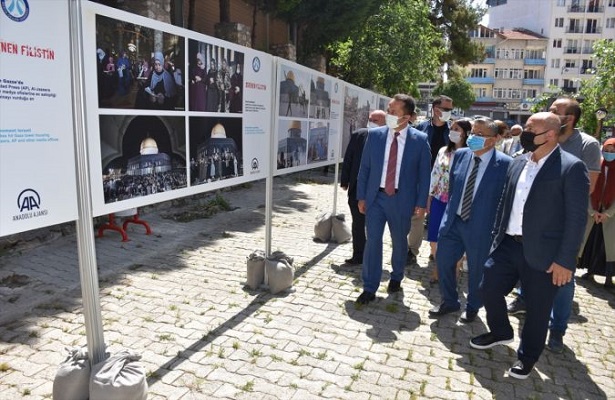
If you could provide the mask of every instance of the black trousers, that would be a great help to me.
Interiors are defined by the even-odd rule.
[[[359,212],[358,205],[358,201],[356,200],[356,196],[348,196],[348,202],[352,217],[352,232],[353,254],[352,258],[362,260],[366,242],[365,225],[365,215]]]

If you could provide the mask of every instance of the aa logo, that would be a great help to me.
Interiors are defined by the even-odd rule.
[[[24,189],[19,195],[17,200],[19,212],[29,211],[33,211],[35,209],[40,209],[40,203],[41,203],[39,194],[35,190],[31,189]]]

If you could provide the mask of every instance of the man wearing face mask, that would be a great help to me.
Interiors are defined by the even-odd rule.
[[[387,291],[391,293],[400,291],[406,262],[406,237],[410,228],[410,219],[412,214],[424,214],[428,195],[430,180],[430,151],[426,134],[408,126],[415,110],[415,102],[412,97],[404,94],[396,94],[389,103],[386,119],[387,126],[371,129],[364,146],[357,184],[358,210],[366,216],[367,242],[363,258],[362,277],[364,290],[355,302],[362,305],[373,301],[379,286],[382,273],[383,245],[382,239],[385,225],[388,225],[392,240],[392,272]]]
[[[348,264],[354,265],[362,263],[366,239],[365,236],[365,215],[359,212],[357,197],[357,178],[361,161],[361,157],[369,129],[377,128],[386,124],[386,113],[381,110],[374,110],[369,115],[367,128],[359,129],[352,134],[344,156],[341,173],[340,186],[348,192],[348,202],[352,217],[352,237],[353,253],[351,258],[344,261]]]
[[[474,121],[471,134],[467,140],[468,148],[462,148],[456,151],[450,171],[449,188],[449,200],[439,229],[436,259],[442,303],[429,311],[430,316],[436,318],[461,309],[457,290],[456,269],[457,262],[465,253],[467,257],[468,271],[468,291],[466,308],[459,320],[464,323],[474,322],[482,303],[479,294],[479,287],[483,274],[483,267],[488,256],[491,243],[491,230],[493,226],[498,203],[504,186],[507,169],[513,159],[494,148],[501,138],[497,125],[492,119],[482,118]]]
[[[451,117],[453,108],[453,101],[449,96],[441,95],[435,98],[432,102],[432,119],[421,122],[416,128],[421,131],[427,133],[431,154],[431,159],[430,164],[432,169],[440,148],[449,144],[449,121]],[[415,264],[423,238],[425,216],[416,215],[412,217],[411,226],[411,230],[408,236],[408,249],[407,260],[408,264]]]
[[[561,124],[560,134],[558,139],[561,149],[575,156],[583,161],[589,172],[590,186],[588,194],[588,199],[592,192],[600,172],[601,154],[600,145],[596,139],[586,133],[580,132],[576,125],[581,115],[581,109],[579,103],[571,98],[562,97],[555,100],[549,111],[559,117]],[[549,339],[546,347],[553,352],[560,353],[564,350],[563,337],[566,331],[572,308],[575,286],[574,277],[570,282],[562,287],[557,293],[553,303],[553,307],[549,329]],[[508,313],[512,315],[525,312],[525,304],[523,292],[523,288],[520,288],[518,297],[508,306]],[[586,214],[589,218],[589,209]]]
[[[523,129],[521,125],[515,124],[510,129],[511,138],[505,140],[502,147],[502,151],[506,154],[512,157],[516,157],[517,155],[521,154],[522,148],[519,139],[520,139],[520,135]]]
[[[513,160],[508,171],[504,190],[497,212],[494,227],[494,238],[489,258],[485,264],[481,291],[487,315],[488,332],[472,338],[469,346],[478,349],[488,349],[497,345],[512,343],[514,332],[507,314],[505,297],[520,279],[527,301],[527,310],[517,354],[518,359],[508,371],[509,376],[519,379],[527,379],[544,348],[553,300],[560,288],[572,280],[576,264],[576,256],[582,240],[587,216],[589,181],[587,169],[582,161],[562,149],[558,143],[560,128],[560,119],[555,115],[546,111],[530,116],[521,137],[521,143],[528,153]]]

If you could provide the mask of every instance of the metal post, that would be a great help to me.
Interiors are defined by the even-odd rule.
[[[74,128],[77,182],[78,211],[79,217],[76,223],[80,279],[82,291],[83,305],[88,351],[90,362],[94,364],[104,360],[105,356],[105,350],[99,292],[95,247],[90,185],[87,140],[85,126],[85,111],[84,106],[85,98],[83,62],[84,58],[82,36],[81,11],[81,0],[69,0],[70,37],[71,47],[73,51],[70,59],[72,82]]]
[[[278,117],[274,111],[276,110],[276,106],[275,102],[277,98],[276,96],[271,96],[270,109],[272,110],[270,118],[271,118],[270,125],[272,129],[269,136],[269,143],[267,155],[267,159],[269,166],[266,182],[265,205],[265,253],[266,257],[270,256],[272,252],[272,224],[273,202],[273,186],[274,172],[277,165],[275,157],[277,156],[276,137]],[[272,72],[272,82],[276,83],[278,62],[276,57],[274,57]],[[267,277],[265,277],[265,283],[267,283]]]

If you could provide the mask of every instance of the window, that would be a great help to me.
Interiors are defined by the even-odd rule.
[[[564,25],[564,18],[562,17],[555,19],[555,27],[563,27]]]
[[[611,7],[615,7],[615,0],[608,0],[608,6]]]
[[[550,79],[549,84],[549,86],[555,86],[559,87],[559,79]]]
[[[611,28],[615,28],[615,17],[611,18],[607,18],[606,21],[606,27],[607,29]]]
[[[587,19],[585,33],[599,33],[599,31],[597,28],[597,20],[595,19]]]
[[[593,60],[589,59],[590,60],[587,59],[583,60],[582,61],[581,70],[581,74],[591,74],[595,73],[593,64]]]
[[[560,68],[560,59],[551,59],[551,67],[554,68]]]
[[[521,92],[521,97],[524,98],[533,98],[537,97],[538,93],[539,92],[535,89],[523,89]]]
[[[529,49],[525,51],[525,57],[528,59],[544,59],[545,57],[545,49]]]
[[[485,97],[487,96],[487,89],[485,88],[478,88],[474,89],[475,96],[478,98]]]
[[[564,67],[567,68],[576,68],[576,60],[568,59],[566,59],[564,63]]]
[[[560,7],[564,7],[566,4],[566,0],[557,0],[557,6]]]
[[[554,39],[553,42],[553,48],[561,48],[562,46],[562,39]]]
[[[529,70],[524,70],[524,79],[542,79],[542,76],[541,71],[528,69]]]
[[[487,77],[487,69],[485,68],[472,68],[470,77],[475,78],[483,78]]]

